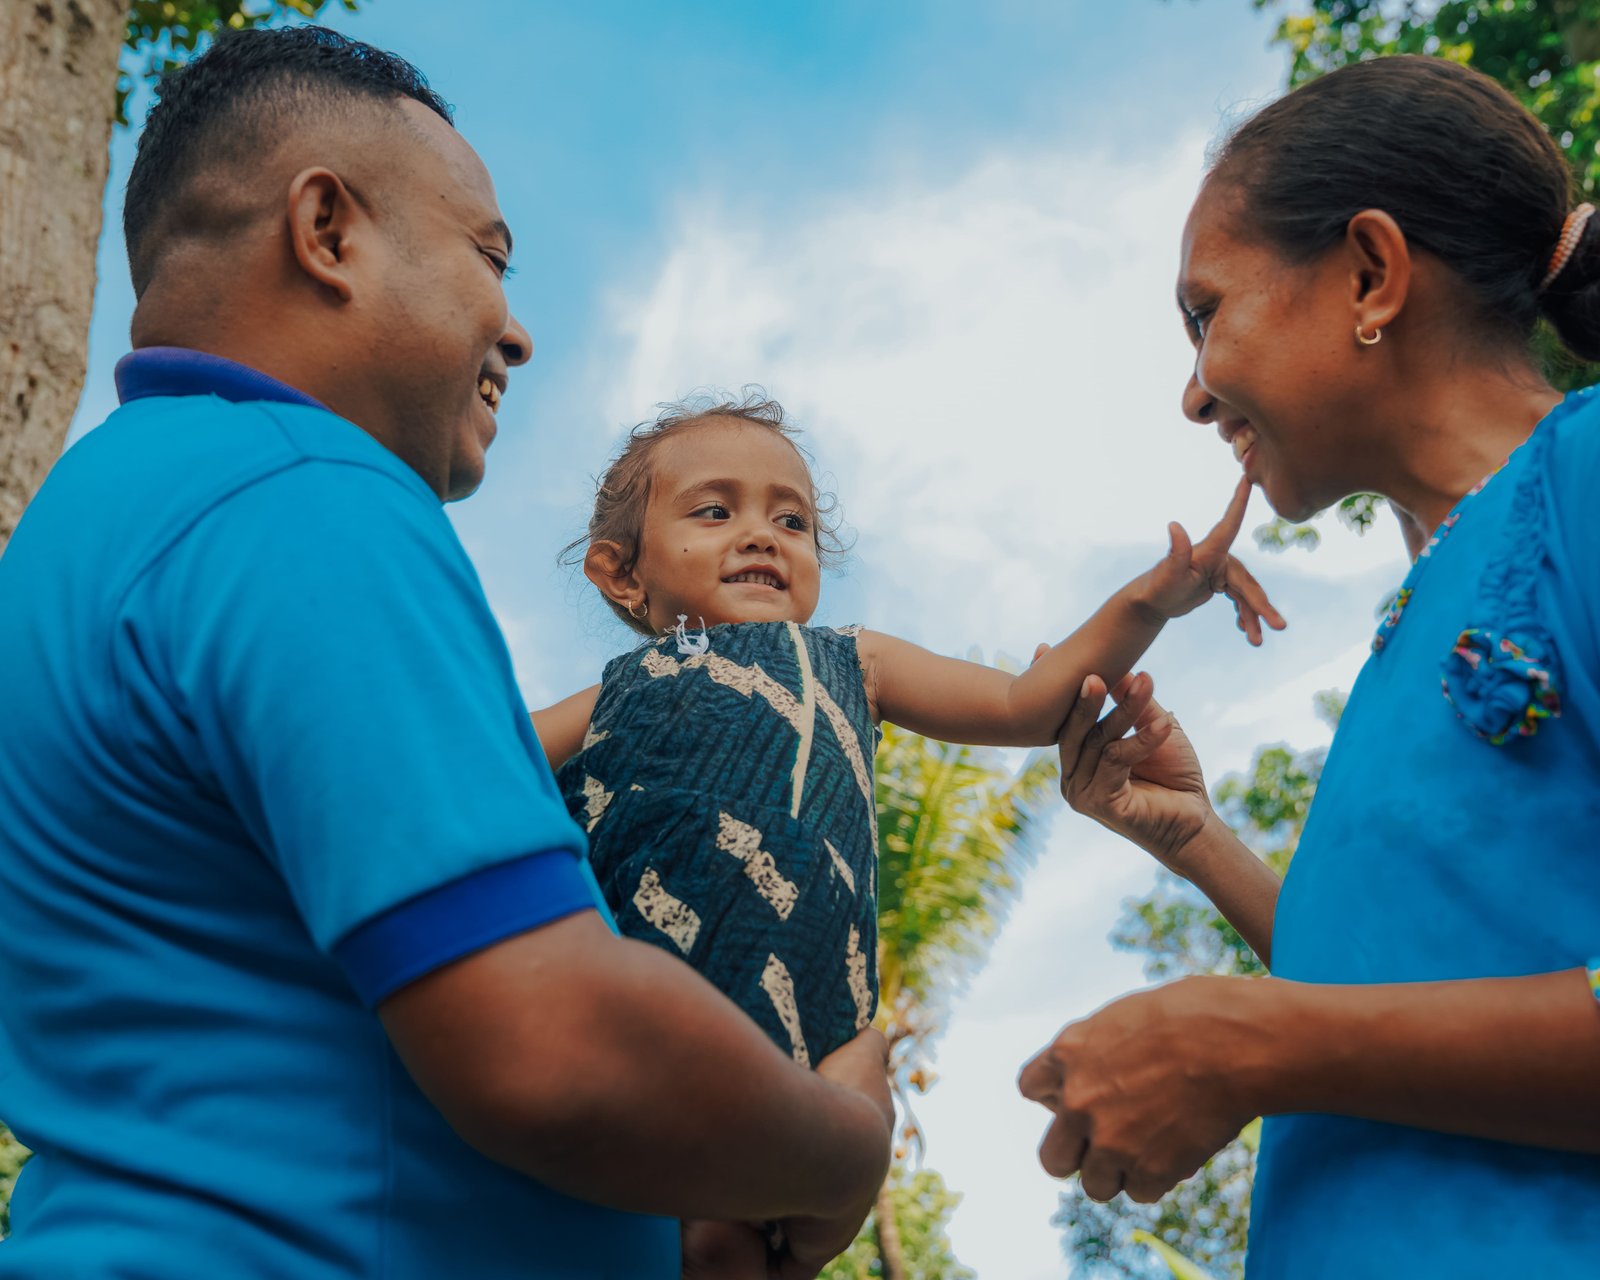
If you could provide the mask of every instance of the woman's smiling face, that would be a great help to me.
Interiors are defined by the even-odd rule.
[[[1239,226],[1236,189],[1208,181],[1191,211],[1183,237],[1177,299],[1197,355],[1194,370],[1183,394],[1183,412],[1196,423],[1214,424],[1251,481],[1259,485],[1278,514],[1302,520],[1362,487],[1357,475],[1361,415],[1353,411],[1370,370],[1362,367],[1351,324],[1353,294],[1359,288],[1338,245],[1305,265],[1287,261],[1269,245],[1244,238]]]

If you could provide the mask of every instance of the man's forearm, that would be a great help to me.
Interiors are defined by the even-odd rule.
[[[382,1010],[411,1072],[465,1139],[490,1156],[566,1193],[624,1209],[686,1217],[765,1219],[801,1215],[827,1216],[870,1196],[886,1171],[891,1118],[864,1095],[794,1066],[741,1011],[685,965],[650,946],[614,937],[590,912],[478,953],[396,995]],[[522,1016],[507,1017],[506,991],[521,992]]]
[[[1326,1112],[1548,1148],[1600,1153],[1600,1108],[1595,1101],[1595,1082],[1600,1079],[1600,1014],[1581,969],[1526,977],[1380,985],[1325,986],[1270,979],[1250,984],[1261,1004],[1253,1021],[1260,1032],[1233,1066],[1248,1109],[1263,1113]]]

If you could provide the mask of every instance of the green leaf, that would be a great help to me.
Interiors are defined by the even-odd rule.
[[[1131,1237],[1134,1241],[1144,1245],[1157,1255],[1169,1268],[1175,1280],[1215,1280],[1215,1278],[1169,1245],[1146,1231],[1136,1229]]]

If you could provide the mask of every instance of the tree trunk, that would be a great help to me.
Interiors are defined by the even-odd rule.
[[[121,0],[4,0],[0,5],[0,553],[40,481],[60,452],[82,388],[115,102],[118,60],[125,32],[126,10]]]
[[[881,1280],[907,1280],[907,1273],[896,1213],[890,1190],[892,1172],[879,1191],[874,1212],[876,1239],[882,1267]]]

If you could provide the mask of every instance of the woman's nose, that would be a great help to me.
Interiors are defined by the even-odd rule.
[[[1192,373],[1182,396],[1182,408],[1185,415],[1192,421],[1203,424],[1213,421],[1216,415],[1217,407],[1215,398],[1200,384],[1197,374]]]

